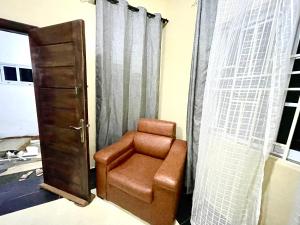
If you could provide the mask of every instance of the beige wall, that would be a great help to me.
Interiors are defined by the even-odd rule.
[[[298,195],[300,194],[300,165],[286,161],[280,159],[273,156],[271,156],[267,161],[265,169],[265,177],[263,187],[263,195],[261,213],[260,225],[288,225],[295,209],[296,199],[300,199]]]

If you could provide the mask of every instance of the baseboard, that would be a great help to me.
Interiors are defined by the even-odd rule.
[[[91,194],[91,198],[90,201],[83,199],[71,194],[59,189],[45,183],[41,183],[43,184],[40,184],[40,188],[41,188],[56,194],[69,200],[83,207],[86,206],[94,199],[95,195],[93,194]]]

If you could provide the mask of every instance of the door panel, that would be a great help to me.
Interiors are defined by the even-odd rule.
[[[52,148],[58,149],[58,151],[71,152],[80,152],[81,142],[80,136],[80,132],[79,130],[67,129],[54,126],[45,125],[41,125],[41,129],[43,129],[43,142],[48,146]]]
[[[63,43],[65,44],[60,44],[50,45],[32,48],[34,53],[32,56],[38,67],[49,67],[70,66],[74,66],[75,64],[74,47],[72,43]]]
[[[79,102],[78,97],[75,92],[75,89],[57,88],[40,88],[39,93],[41,106],[51,108],[74,109],[72,110],[74,110],[80,106]]]
[[[38,69],[37,73],[39,74],[39,86],[42,87],[46,87],[65,88],[73,88],[76,86],[74,77],[75,75],[74,68],[72,67],[55,67],[53,68],[42,68]]]
[[[73,190],[78,193],[82,192],[81,191],[81,189],[79,185],[72,183],[74,182],[67,181],[62,177],[59,175],[57,176],[55,171],[51,169],[49,169],[49,174],[48,172],[47,176],[44,176],[44,180],[46,178],[50,180],[51,180],[51,186],[58,187],[62,187],[60,188],[64,190],[67,192],[72,194]],[[76,196],[81,197],[80,195],[76,195]]]
[[[58,163],[63,165],[60,167],[56,167],[59,169],[65,169],[62,167],[66,167],[65,168],[73,164],[77,164],[81,161],[77,158],[73,157],[69,158],[68,153],[64,152],[57,151],[54,149],[49,148],[49,150],[45,153],[45,157],[44,160],[47,161],[51,162],[51,163],[50,167],[52,164],[55,165],[55,163]],[[57,157],[64,159],[59,162],[56,161]],[[79,171],[79,168],[76,169]],[[80,184],[80,182],[77,183]]]
[[[57,127],[64,128],[69,128],[71,124],[71,126],[77,126],[78,120],[76,113],[74,110],[63,109],[57,108],[52,108],[45,106],[47,107],[40,107],[41,114],[41,118],[40,119],[43,124],[47,125],[51,125],[51,124]]]
[[[67,160],[67,156],[65,161],[63,161],[57,162],[55,158],[54,157],[52,158],[45,158],[46,166],[51,172],[48,173],[51,174],[52,174],[63,181],[64,181],[65,179],[66,183],[71,183],[77,185],[80,189],[80,184],[81,182],[79,177],[75,175],[76,174],[72,171],[68,170],[68,169],[70,166],[70,164],[63,163],[68,161]],[[76,172],[80,172],[79,170]],[[76,192],[73,193],[76,194]],[[58,166],[55,165],[57,164]]]
[[[34,39],[36,45],[41,46],[46,45],[61,44],[59,43],[73,42],[73,32],[74,22],[70,22],[43,28],[36,32],[30,34],[31,38]]]
[[[89,188],[89,163],[87,118],[87,95],[85,53],[84,26],[83,21],[79,20],[43,28],[32,29],[29,33],[30,43],[37,108],[39,127],[41,146],[42,159],[44,171],[44,182],[48,185],[76,196],[89,202],[91,199],[91,194]]]
[[[60,189],[61,189],[68,192],[69,193],[77,196],[82,192],[81,183],[80,179],[73,173],[67,170],[68,169],[63,170],[64,166],[60,163],[59,162],[59,166],[55,167],[52,161],[48,160],[46,160],[47,164],[43,167],[48,171],[46,177],[43,177],[51,181],[51,182],[47,183],[52,186],[56,187],[59,185]],[[65,166],[66,169],[69,166]]]

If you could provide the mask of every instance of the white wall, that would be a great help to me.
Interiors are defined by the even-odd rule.
[[[0,32],[0,63],[16,64],[25,65],[31,67],[30,49],[29,44],[28,36],[9,32],[1,31]]]
[[[6,137],[21,136],[38,136],[38,126],[37,121],[35,101],[34,94],[34,90],[32,86],[5,85],[0,84],[0,138]]]
[[[14,84],[9,84],[0,79],[0,138],[16,136],[38,136],[38,127],[35,102],[34,90],[33,85],[16,83]],[[22,65],[27,67],[31,67],[29,44],[28,37],[24,35],[1,31],[0,32],[0,64],[13,64]]]

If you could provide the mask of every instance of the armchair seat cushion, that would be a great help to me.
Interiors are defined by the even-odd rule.
[[[146,155],[136,153],[132,155],[132,156],[119,166],[112,170],[108,172],[108,184],[113,186],[147,203],[151,203],[153,199],[153,186],[154,176],[157,171],[160,167],[163,161],[163,160],[151,157]]]

